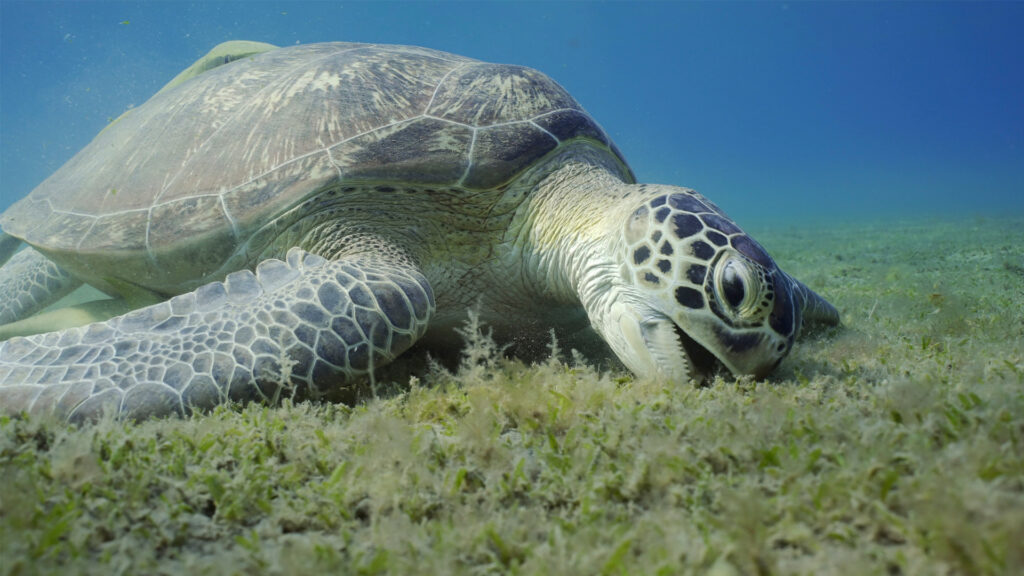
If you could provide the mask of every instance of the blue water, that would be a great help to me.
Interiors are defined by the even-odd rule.
[[[548,73],[567,88],[611,134],[643,181],[693,186],[709,196],[741,223],[757,219],[850,218],[913,214],[1024,213],[1024,3],[580,3],[74,2],[1,1],[0,6],[0,210],[24,195],[90,141],[110,119],[143,102],[173,76],[218,43],[231,39],[259,40],[281,45],[332,40],[416,44],[491,61],[529,65]]]

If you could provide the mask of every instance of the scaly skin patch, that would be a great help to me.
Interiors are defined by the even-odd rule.
[[[280,397],[353,399],[355,394],[345,387],[325,390],[321,386],[339,378],[351,382],[406,350],[425,330],[434,307],[433,294],[416,270],[379,259],[364,258],[331,262],[294,248],[285,262],[267,259],[254,273],[243,271],[184,295],[99,324],[0,343],[0,408],[8,413],[22,411],[76,421],[94,419],[107,412],[136,419],[206,410],[227,400],[276,402]]]

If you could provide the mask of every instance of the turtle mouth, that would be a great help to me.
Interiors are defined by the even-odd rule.
[[[673,321],[666,317],[657,317],[642,323],[643,340],[656,371],[673,380],[686,381],[699,385],[705,382],[718,366],[718,360],[712,353],[702,346]]]
[[[692,368],[691,377],[694,383],[698,385],[704,384],[709,377],[719,368],[720,362],[711,352],[699,344],[676,324],[670,321],[678,340],[681,354],[687,357]]]

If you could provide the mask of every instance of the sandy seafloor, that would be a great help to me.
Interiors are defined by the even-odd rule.
[[[597,372],[568,360],[529,367],[491,357],[456,374],[421,374],[411,391],[406,386],[354,408],[307,405],[223,410],[200,418],[132,424],[106,422],[80,431],[41,421],[0,421],[0,573],[266,573],[285,574],[324,570],[346,573],[415,573],[1014,574],[1024,566],[1024,369],[1024,215],[962,216],[834,222],[808,221],[746,227],[786,270],[829,298],[842,313],[843,326],[807,335],[777,371],[762,383],[721,375],[706,388],[635,381],[623,372]]]

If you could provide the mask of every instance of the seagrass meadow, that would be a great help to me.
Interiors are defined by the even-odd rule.
[[[356,406],[309,404],[233,407],[200,416],[140,423],[106,421],[78,428],[26,418],[0,419],[0,573],[15,574],[524,574],[1021,574],[1024,567],[1024,216],[926,219],[747,226],[785,269],[830,299],[842,311],[842,327],[807,335],[777,371],[763,382],[721,374],[702,388],[636,380],[595,351],[582,356],[552,341],[550,357],[530,363],[504,358],[484,327],[467,320],[461,365],[445,369],[435,364],[410,379],[377,382],[378,393]]]

